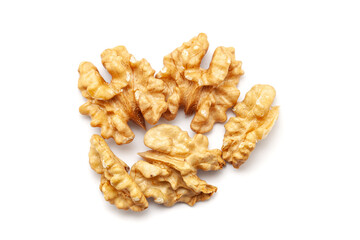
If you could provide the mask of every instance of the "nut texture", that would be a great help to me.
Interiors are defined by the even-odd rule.
[[[126,210],[130,209],[134,211],[142,211],[148,207],[148,203],[140,188],[139,187],[128,174],[129,168],[125,163],[115,156],[108,146],[103,138],[98,135],[93,135],[91,139],[91,145],[89,155],[89,162],[92,169],[101,175],[100,189],[103,193],[105,199],[116,206],[117,208]]]
[[[233,110],[237,116],[229,119],[225,126],[226,131],[225,134],[222,149],[222,156],[224,160],[231,163],[235,168],[239,168],[248,158],[251,152],[255,147],[257,141],[266,137],[270,131],[278,117],[279,113],[279,106],[271,107],[276,94],[275,90],[272,86],[259,84],[252,87],[252,89],[246,94],[245,99],[241,102],[237,103]]]
[[[96,67],[92,64],[88,62],[81,63],[79,67],[79,76],[78,86],[83,96],[89,100],[79,108],[80,114],[89,115],[92,119],[91,126],[96,127],[101,127],[101,135],[105,138],[113,137],[117,144],[125,144],[133,141],[134,135],[127,123],[131,119],[137,124],[145,129],[145,120],[151,124],[155,124],[166,110],[167,106],[163,92],[164,88],[164,82],[154,77],[155,72],[150,65],[145,59],[138,61],[123,46],[119,46],[112,49],[105,50],[101,55],[103,65],[112,76],[111,83],[107,83],[100,75]]]
[[[191,124],[191,129],[198,133],[204,133],[210,131],[216,122],[225,122],[227,118],[226,115],[226,110],[235,105],[240,93],[236,86],[243,71],[241,68],[242,63],[235,60],[235,52],[234,48],[218,47],[215,51],[209,68],[205,70],[200,67],[201,61],[207,51],[209,45],[206,34],[201,33],[175,50],[164,58],[164,67],[156,76],[164,81],[165,85],[164,92],[166,96],[168,106],[167,110],[163,115],[167,120],[171,120],[175,118],[179,107],[183,106],[186,114],[190,114],[196,112]]]
[[[146,161],[139,161],[133,165],[130,175],[142,190],[145,196],[154,198],[155,202],[167,206],[171,206],[178,202],[184,202],[192,206],[198,201],[209,199],[214,192],[216,192],[217,188],[208,184],[196,175],[198,169],[207,171],[221,169],[225,163],[221,157],[221,151],[217,149],[213,150],[208,150],[208,140],[205,135],[197,134],[191,139],[187,133],[176,126],[161,124],[149,130],[145,135],[144,141],[145,145],[153,149],[147,152],[139,153]]]

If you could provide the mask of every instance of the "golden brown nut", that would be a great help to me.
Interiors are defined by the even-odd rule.
[[[103,193],[106,200],[120,209],[128,210],[129,208],[134,211],[142,211],[148,207],[148,203],[139,187],[128,174],[129,168],[125,163],[115,156],[108,146],[103,138],[98,135],[93,135],[91,139],[91,146],[89,154],[89,160],[91,168],[98,173],[101,174],[101,178],[100,189]]]
[[[220,170],[225,164],[221,157],[221,151],[217,149],[213,150],[208,150],[208,140],[206,136],[197,133],[192,140],[187,133],[176,126],[165,124],[161,124],[149,130],[145,135],[144,141],[145,145],[153,149],[147,152],[139,153],[146,161],[139,161],[133,165],[130,175],[139,186],[146,197],[152,197],[158,203],[167,206],[171,206],[178,202],[184,202],[192,206],[198,201],[209,199],[214,192],[216,192],[217,188],[208,184],[196,175],[198,169],[207,170]]]
[[[210,131],[216,122],[225,122],[227,118],[226,115],[226,110],[235,105],[240,93],[236,86],[243,72],[241,68],[242,63],[235,60],[235,52],[234,48],[218,47],[215,51],[209,68],[205,70],[200,67],[201,61],[207,51],[209,45],[205,34],[201,33],[175,50],[164,58],[164,67],[156,76],[164,81],[165,85],[165,92],[168,105],[168,109],[163,115],[166,119],[171,120],[175,118],[179,107],[184,105],[184,110],[186,114],[190,114],[195,111],[195,115],[192,121],[191,126],[192,130],[198,133],[204,133]]]
[[[131,119],[137,124],[145,129],[145,120],[151,124],[155,124],[166,110],[167,106],[163,92],[164,86],[163,81],[155,78],[154,75],[155,71],[151,68],[150,64],[144,59],[137,61],[134,56],[128,53],[125,47],[119,46],[112,49],[108,49],[103,52],[101,56],[103,65],[113,77],[111,83],[107,83],[100,75],[96,67],[92,64],[88,62],[81,63],[79,67],[79,76],[78,86],[82,94],[88,101],[79,108],[81,114],[88,115],[92,118],[91,126],[96,127],[101,127],[101,135],[105,138],[113,137],[117,144],[125,144],[133,141],[134,135],[127,123]]]
[[[272,86],[266,85],[255,85],[246,95],[244,101],[237,103],[233,110],[237,116],[229,119],[225,126],[226,131],[225,134],[222,149],[223,153],[222,155],[223,159],[231,163],[235,168],[239,168],[248,158],[251,152],[255,147],[257,141],[266,137],[270,131],[278,117],[279,113],[279,106],[270,108],[276,94],[275,90]]]
[[[155,162],[151,163],[144,161],[139,161],[134,164],[130,173],[142,190],[146,197],[152,197],[156,203],[165,205],[166,206],[171,206],[178,202],[184,202],[191,206],[192,206],[198,201],[203,201],[209,199],[214,192],[216,192],[217,188],[198,178],[195,172],[192,171],[185,175],[181,174],[181,172],[164,164]],[[145,155],[140,155],[148,160]]]

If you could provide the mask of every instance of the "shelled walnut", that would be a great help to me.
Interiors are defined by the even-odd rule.
[[[147,198],[153,198],[156,203],[171,206],[178,202],[185,202],[192,207],[196,202],[209,199],[218,189],[197,176],[197,170],[214,171],[221,169],[227,161],[237,168],[248,159],[258,140],[265,138],[272,128],[279,115],[279,106],[271,107],[276,94],[274,88],[268,85],[255,85],[246,95],[242,102],[237,103],[240,92],[237,88],[240,76],[244,74],[241,61],[235,60],[235,50],[231,47],[218,47],[215,51],[208,69],[200,68],[201,62],[209,47],[206,34],[201,33],[185,43],[163,58],[164,68],[154,76],[155,72],[145,59],[138,61],[122,46],[105,50],[101,55],[103,65],[113,78],[109,83],[104,80],[95,66],[89,62],[82,62],[79,67],[78,89],[88,101],[79,108],[80,113],[91,117],[91,126],[101,128],[101,136],[92,135],[89,156],[90,167],[101,175],[100,189],[105,199],[120,209],[138,211],[144,211],[148,206]],[[151,150],[138,154],[144,159],[137,162],[132,166],[130,174],[128,165],[114,155],[103,138],[113,138],[118,145],[131,142],[135,137],[127,122],[131,120],[145,129],[147,121],[154,126],[162,116],[168,120],[173,120],[182,106],[186,115],[194,113],[190,128],[197,133],[193,138],[176,126],[165,124],[157,125],[145,133],[144,142]],[[208,150],[208,138],[200,133],[210,132],[216,122],[225,122],[227,118],[226,111],[232,107],[236,115],[226,123],[222,151],[216,149]]]
[[[240,93],[236,86],[243,71],[241,68],[242,63],[235,60],[235,52],[234,48],[219,47],[215,50],[209,69],[202,69],[200,66],[202,59],[206,53],[209,45],[206,34],[201,33],[175,50],[164,58],[164,68],[155,76],[165,82],[165,93],[168,105],[167,111],[162,115],[168,120],[174,119],[180,106],[183,106],[186,114],[190,114],[196,112],[191,124],[191,129],[198,133],[204,133],[210,131],[216,122],[225,122],[227,118],[226,113],[227,109],[235,105]]]
[[[88,101],[80,107],[80,113],[92,117],[91,126],[96,127],[101,127],[101,135],[105,138],[113,137],[117,144],[125,144],[133,141],[134,135],[127,123],[131,119],[137,124],[145,129],[145,120],[151,124],[155,124],[166,110],[167,106],[163,92],[164,88],[164,82],[154,77],[155,72],[150,65],[145,59],[138,61],[123,46],[119,46],[112,49],[105,50],[102,54],[102,63],[112,76],[111,83],[108,83],[103,79],[94,65],[88,62],[81,63],[79,67],[79,76],[78,86],[82,94]]]
[[[221,169],[225,163],[222,159],[220,150],[208,150],[208,140],[205,135],[197,134],[191,139],[187,133],[176,126],[164,124],[161,124],[151,129],[145,134],[144,141],[145,145],[153,149],[147,152],[139,153],[146,161],[139,161],[133,165],[130,175],[142,190],[145,196],[154,198],[155,202],[167,206],[171,206],[178,202],[184,202],[192,206],[198,201],[209,199],[214,192],[216,192],[217,188],[208,184],[196,175],[198,169],[207,171]]]
[[[103,193],[105,199],[116,206],[117,208],[126,210],[130,209],[134,211],[142,211],[148,207],[148,203],[141,190],[139,187],[128,174],[129,168],[124,162],[115,156],[108,146],[103,138],[98,135],[93,135],[91,139],[91,146],[89,154],[89,159],[90,165],[93,170],[101,175],[100,189]]]
[[[276,94],[275,89],[268,85],[255,85],[246,95],[244,101],[237,103],[233,110],[237,116],[229,119],[230,120],[224,125],[226,130],[222,148],[222,156],[224,160],[230,162],[235,168],[239,168],[248,158],[251,152],[255,147],[257,141],[266,137],[272,128],[279,115],[279,106],[271,107]]]

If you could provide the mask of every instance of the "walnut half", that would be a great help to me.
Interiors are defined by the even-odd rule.
[[[126,210],[130,209],[134,211],[142,211],[148,207],[148,203],[139,187],[128,174],[129,168],[124,162],[115,156],[108,146],[103,138],[98,135],[93,135],[91,139],[91,146],[89,154],[89,159],[90,165],[93,170],[101,175],[100,189],[103,193],[105,199],[116,206],[117,208]]]
[[[191,124],[191,129],[197,133],[204,133],[210,131],[216,122],[225,122],[227,118],[226,113],[227,109],[235,105],[240,93],[236,86],[240,77],[245,72],[241,69],[242,63],[235,59],[235,52],[234,48],[218,47],[215,51],[210,65],[208,69],[202,69],[200,66],[202,59],[206,53],[209,45],[206,34],[201,33],[175,50],[163,58],[164,66],[162,70],[156,74],[156,77],[163,80],[165,84],[164,92],[166,96],[168,106],[167,110],[163,115],[167,120],[171,120],[175,118],[179,107],[183,106],[186,114],[190,114],[196,112]]]
[[[221,151],[216,149],[212,150],[208,150],[208,140],[206,136],[197,133],[193,138],[189,137],[188,133],[176,126],[165,124],[161,124],[149,130],[145,135],[144,141],[145,145],[153,149],[147,152],[139,153],[146,161],[139,161],[133,165],[130,175],[141,189],[146,197],[152,197],[156,203],[163,204],[166,206],[171,206],[178,202],[184,202],[192,206],[198,201],[209,199],[212,194],[216,192],[217,188],[208,184],[196,175],[198,169],[207,171],[221,169],[225,163],[221,157]]]
[[[225,134],[222,149],[222,156],[224,160],[232,164],[235,168],[239,168],[248,158],[251,152],[255,147],[257,141],[266,137],[270,131],[278,117],[279,113],[279,106],[271,107],[276,94],[275,90],[272,86],[259,84],[252,87],[252,89],[246,94],[245,99],[241,102],[237,103],[233,110],[237,116],[229,119],[225,126],[226,131]]]
[[[105,138],[113,137],[117,144],[125,144],[133,141],[134,135],[127,123],[131,119],[137,124],[145,129],[145,120],[151,124],[155,124],[166,110],[167,106],[163,92],[164,88],[164,82],[154,77],[155,72],[150,65],[145,59],[138,61],[123,46],[119,46],[112,49],[108,49],[103,52],[101,56],[103,65],[112,76],[111,83],[108,83],[103,79],[94,65],[88,62],[81,63],[78,70],[80,75],[78,83],[78,86],[83,96],[89,100],[79,108],[80,114],[89,115],[92,119],[91,126],[96,127],[101,127],[101,135]]]

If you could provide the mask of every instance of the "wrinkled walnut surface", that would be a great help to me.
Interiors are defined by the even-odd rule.
[[[208,184],[196,175],[198,169],[207,170],[218,170],[222,168],[225,162],[221,159],[221,150],[208,150],[208,140],[206,136],[197,133],[192,139],[187,133],[176,126],[165,124],[161,124],[149,130],[145,135],[144,141],[145,145],[153,149],[147,152],[139,153],[146,161],[139,161],[133,165],[130,175],[139,186],[146,197],[152,197],[158,203],[167,206],[171,206],[178,202],[184,202],[192,206],[198,201],[206,200],[218,189]]]
[[[215,51],[210,65],[208,69],[203,69],[200,67],[201,61],[207,51],[209,45],[206,34],[201,33],[175,50],[164,58],[164,67],[156,76],[164,81],[165,85],[165,93],[168,105],[167,111],[163,115],[166,119],[170,120],[174,119],[180,106],[183,106],[186,114],[190,114],[196,112],[191,124],[191,129],[198,133],[204,133],[210,131],[213,127],[214,123],[227,121],[226,110],[235,105],[240,93],[236,86],[243,71],[241,68],[242,63],[235,60],[235,52],[234,48],[218,47]]]
[[[229,119],[225,126],[226,131],[225,134],[222,149],[222,156],[224,160],[230,162],[235,168],[239,168],[248,158],[251,152],[255,147],[257,141],[266,137],[270,131],[278,117],[279,113],[279,106],[271,107],[276,94],[275,90],[272,86],[266,85],[255,85],[246,95],[244,101],[237,103],[233,110],[237,116]]]
[[[108,146],[103,138],[98,135],[93,135],[91,139],[91,145],[89,155],[89,162],[92,169],[101,175],[100,189],[103,193],[105,199],[116,206],[117,208],[126,210],[130,209],[134,211],[142,211],[148,207],[148,203],[140,188],[132,179],[127,172],[128,172],[129,168],[125,163],[115,156]]]
[[[279,107],[271,107],[276,94],[274,88],[268,85],[255,85],[246,95],[244,101],[236,103],[240,93],[237,86],[240,77],[243,73],[242,62],[235,60],[235,48],[217,47],[208,69],[201,69],[200,64],[208,49],[209,44],[206,35],[202,33],[176,49],[164,58],[164,68],[154,76],[155,72],[145,59],[138,61],[122,46],[105,50],[101,55],[103,67],[113,76],[111,82],[107,83],[94,65],[88,62],[82,62],[79,67],[79,75],[78,88],[88,101],[79,108],[80,113],[91,117],[91,126],[101,128],[101,136],[92,135],[89,159],[91,168],[101,175],[100,189],[103,193],[106,200],[120,209],[141,211],[149,207],[146,198],[153,198],[156,203],[171,206],[178,202],[184,202],[191,206],[200,201],[207,200],[217,191],[216,187],[208,184],[197,176],[197,169],[208,171],[221,169],[227,161],[237,168],[248,159],[258,140],[265,138],[270,131],[278,117]],[[191,128],[195,133],[205,133],[211,130],[216,122],[226,122],[226,110],[232,107],[237,117],[232,117],[225,125],[226,130],[221,151],[217,149],[209,150],[207,137],[201,134],[197,134],[192,138],[177,126],[162,124],[152,128],[145,134],[144,142],[151,150],[138,154],[144,159],[135,163],[128,175],[129,167],[113,154],[103,138],[113,138],[117,144],[127,144],[135,137],[127,122],[131,120],[145,129],[145,121],[151,124],[156,124],[161,116],[169,120],[176,118],[179,107],[183,107],[186,114],[195,113],[191,123]]]
[[[151,124],[155,124],[166,110],[167,106],[163,92],[164,88],[163,81],[155,78],[154,75],[155,71],[151,68],[150,64],[144,59],[137,61],[134,56],[128,53],[125,47],[119,46],[112,49],[105,50],[101,55],[103,65],[112,76],[111,83],[108,83],[103,79],[94,65],[88,62],[81,63],[79,67],[79,76],[78,86],[83,96],[89,100],[79,108],[80,114],[89,115],[92,119],[91,126],[96,127],[101,127],[101,135],[105,138],[113,137],[117,144],[125,144],[133,141],[134,135],[127,123],[131,119],[137,124],[145,129],[145,120]]]
[[[95,66],[88,62],[81,63],[79,67],[79,76],[78,86],[82,94],[88,101],[80,107],[80,113],[92,117],[91,126],[101,128],[101,135],[105,138],[113,138],[117,144],[126,144],[133,140],[134,134],[127,123],[130,119],[145,129],[145,121],[155,125],[162,115],[169,120],[175,119],[179,106],[183,106],[186,114],[196,113],[190,125],[192,130],[198,133],[204,133],[210,131],[216,122],[226,122],[226,110],[235,105],[240,93],[236,86],[242,73],[241,62],[235,60],[235,52],[233,48],[219,47],[215,50],[209,69],[200,68],[201,61],[207,51],[209,45],[206,35],[202,33],[164,57],[164,68],[154,77],[155,72],[145,59],[138,61],[122,46],[105,50],[101,55],[103,65],[112,76],[110,84],[103,79]]]

